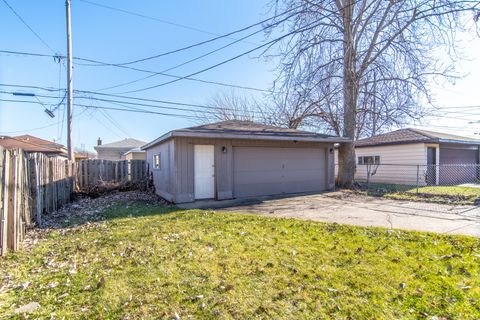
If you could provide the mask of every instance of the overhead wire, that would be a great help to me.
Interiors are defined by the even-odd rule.
[[[196,109],[192,109],[176,107],[162,106],[150,104],[142,103],[127,101],[122,101],[110,99],[106,99],[88,96],[76,96],[75,99],[87,99],[93,101],[97,101],[111,103],[117,102],[118,103],[126,103],[132,105],[148,107],[162,109],[174,110],[178,111],[197,112],[200,110]],[[57,97],[45,95],[36,95],[36,97],[45,98],[55,98]],[[12,94],[12,92],[0,90],[0,94]],[[203,108],[210,108],[215,109],[215,107],[201,106]],[[182,105],[189,106],[196,106],[194,105],[190,105],[181,103]],[[203,111],[201,112],[214,113],[211,111]]]
[[[56,53],[48,43],[31,27],[21,16],[6,0],[2,0],[4,3],[17,18],[34,34],[36,38],[40,40],[54,55]]]
[[[152,75],[162,75],[175,78],[175,80],[162,83],[157,85],[124,92],[122,93],[131,93],[144,91],[163,86],[183,80],[188,80],[231,87],[235,88],[252,90],[266,92],[272,92],[269,90],[229,84],[219,82],[200,79],[191,77],[218,67],[241,57],[268,46],[270,46],[279,41],[291,35],[301,31],[308,30],[312,25],[315,26],[316,20],[301,29],[292,31],[288,33],[247,51],[226,60],[224,60],[216,64],[185,76],[180,76],[164,73],[166,72],[159,72],[122,65],[112,63],[108,63],[91,59],[75,57],[72,59],[82,61],[98,63],[107,66],[123,68],[133,70],[140,72],[150,73]],[[26,55],[41,57],[48,57],[49,55],[34,53],[30,53],[14,51],[0,50],[0,53],[4,53]]]
[[[20,133],[25,132],[35,131],[51,127],[55,126],[59,123],[63,121],[61,120],[60,120],[56,122],[48,125],[37,127],[22,130],[8,131],[4,131],[0,132],[0,135],[4,135]],[[77,114],[73,115],[77,118],[79,117],[87,111],[85,110],[83,110]],[[0,100],[1,102],[1,98]]]
[[[164,52],[154,55],[126,62],[121,63],[117,63],[117,65],[128,65],[146,61],[166,56],[184,51],[216,41],[223,38],[228,38],[232,40],[235,40],[234,43],[245,40],[241,38],[240,39],[232,38],[230,36],[247,30],[259,26],[261,26],[267,22],[275,19],[298,9],[302,7],[301,5],[290,9],[283,12],[270,17],[255,23],[241,28],[215,37],[189,45],[176,49]],[[81,0],[79,1],[88,2],[85,0]],[[260,30],[264,31],[265,27]]]
[[[147,98],[142,98],[120,95],[96,92],[92,91],[84,90],[74,90],[74,93],[94,95],[124,99],[132,100],[137,101],[157,103],[171,105],[209,109],[218,110],[218,107],[192,103],[177,102],[168,100],[151,99]],[[9,84],[4,84],[0,83],[0,87],[4,86],[7,87],[15,87],[32,89],[43,90],[55,93],[56,89],[54,89],[36,86],[21,85]],[[45,98],[56,98],[52,96],[44,95],[39,94],[38,97]],[[102,101],[100,98],[89,96],[88,98],[97,100]],[[0,90],[0,93],[11,94],[11,91],[4,91]],[[235,110],[234,108],[225,107],[221,109],[228,110]],[[86,98],[81,96],[76,96],[76,98]],[[130,101],[118,101],[121,102],[130,103]],[[112,100],[107,100],[106,102],[112,102]]]
[[[98,89],[95,91],[100,91],[112,89],[135,83],[154,77],[186,65],[220,51],[239,42],[240,40],[236,40],[221,47],[214,50],[208,52],[192,59],[190,59],[184,62],[168,68],[160,71],[158,74],[151,74],[145,77],[122,83],[116,85]],[[258,30],[240,39],[245,39],[264,30]]]
[[[95,91],[102,91],[111,89],[135,83],[154,77],[181,67],[206,57],[220,51],[237,43],[245,39],[253,36],[259,33],[264,32],[265,28],[262,28],[251,33],[241,38],[220,47],[193,58],[181,63],[160,71],[158,74],[151,74],[145,77],[130,81],[121,83],[116,85],[98,89]],[[170,52],[138,60],[128,63],[118,64],[121,65],[125,65],[156,58],[175,52],[176,51],[170,51]],[[292,11],[293,9],[283,13],[270,18],[263,21],[262,23],[284,15],[284,14]],[[285,18],[274,23],[273,25],[279,24],[287,20],[294,15],[290,15]],[[194,47],[194,45],[187,47],[188,48]],[[242,29],[245,30],[252,26]],[[259,23],[252,25],[253,26],[258,25]]]
[[[108,131],[112,133],[118,137],[118,138],[123,139],[124,137],[116,132],[110,128],[104,123],[95,117],[94,116],[94,112],[97,111],[96,109],[94,110],[89,110],[91,111],[89,115],[90,117],[90,119],[94,119],[97,122]]]
[[[179,77],[174,80],[169,81],[155,85],[139,89],[122,92],[119,94],[135,93],[149,90],[167,85],[183,80],[188,79],[192,79],[193,76],[200,74],[218,67],[244,56],[268,46],[270,46],[300,31],[301,30],[295,30],[274,39],[263,44],[241,53],[235,56],[200,70],[181,77]],[[307,30],[316,24],[316,20],[304,27],[301,31]]]
[[[96,6],[130,15],[139,17],[150,20],[159,22],[186,29],[206,34],[213,35],[220,37],[225,37],[216,33],[204,30],[194,27],[162,19],[131,11],[98,3],[92,1],[82,0],[78,0],[81,2]]]
[[[124,105],[128,104],[150,108],[154,108],[190,112],[201,112],[215,114],[219,109],[235,111],[235,109],[227,107],[218,107],[199,104],[187,103],[164,100],[142,98],[120,95],[103,93],[99,93],[91,91],[81,90],[75,90],[74,93],[87,94],[90,96],[75,95],[76,99],[88,99],[94,101],[109,103],[121,103]],[[12,84],[0,84],[0,86],[27,88],[31,88],[53,92],[57,91],[57,89],[48,88],[36,86],[18,85]],[[468,121],[472,119],[466,119],[459,116],[447,116],[448,112],[444,112],[445,114],[433,116],[435,117],[441,117]],[[461,110],[452,113],[463,115],[480,116],[480,113],[473,113]],[[57,97],[47,95],[37,94],[38,97],[53,99]],[[11,91],[4,91],[0,90],[0,93],[10,94],[14,92]],[[181,107],[172,107],[156,104],[164,104],[177,106]],[[105,99],[99,97],[112,97],[118,99]],[[133,101],[148,102],[146,103],[138,103]],[[207,109],[204,111],[196,108]]]
[[[75,103],[74,105],[76,106],[93,109],[99,109],[114,110],[126,112],[130,112],[150,114],[155,114],[159,115],[176,117],[190,119],[198,119],[198,117],[183,114],[179,114],[160,112],[148,110],[131,108],[126,109],[124,108],[119,108],[100,106],[95,106]],[[42,104],[36,101],[20,100],[4,99],[0,99],[0,101],[7,102],[17,103]]]
[[[153,71],[151,70],[119,65],[100,61],[96,60],[77,57],[73,57],[73,60],[91,62],[97,63],[105,66],[116,67],[135,71],[145,73],[162,75],[168,77],[177,79],[193,81],[202,83],[215,85],[239,89],[249,90],[261,92],[272,92],[269,90],[239,85],[226,83],[217,81],[211,81],[197,78],[177,76],[177,75],[170,74]],[[67,57],[63,56],[43,54],[39,53],[24,52],[7,50],[0,50],[0,53],[16,55],[30,56],[39,57],[50,57],[56,59],[63,59]]]
[[[101,115],[117,129],[128,137],[129,136],[131,136],[129,132],[112,117],[107,111],[101,109],[97,109],[99,110]],[[79,98],[83,98],[81,97],[77,97],[77,99]],[[84,98],[88,98],[90,97],[86,97]]]
[[[112,116],[105,110],[100,110],[101,112],[107,120],[119,130],[123,133],[128,137],[130,137],[132,136],[130,132],[124,127]]]

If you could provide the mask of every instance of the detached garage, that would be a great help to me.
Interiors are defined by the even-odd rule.
[[[222,200],[226,199],[307,192],[318,192],[332,189],[334,185],[334,160],[333,147],[334,143],[345,142],[342,138],[298,130],[263,125],[247,121],[232,120],[172,131],[145,145],[142,149],[146,150],[157,194],[170,201],[177,203],[192,202],[196,200],[207,199]]]

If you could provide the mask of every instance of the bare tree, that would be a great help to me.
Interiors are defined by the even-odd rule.
[[[273,0],[272,7],[276,10],[297,10],[296,16],[288,21],[267,28],[269,36],[286,30],[291,34],[282,40],[277,55],[281,61],[276,90],[286,98],[294,91],[309,115],[301,114],[302,122],[314,118],[333,131],[354,141],[358,137],[373,134],[410,119],[420,118],[425,112],[422,105],[432,102],[427,84],[434,77],[446,77],[455,76],[453,66],[461,56],[456,49],[456,33],[474,25],[472,15],[478,17],[477,9],[480,1],[464,0]],[[351,186],[355,170],[354,142],[341,144],[339,151],[339,183],[344,186]],[[441,57],[440,52],[448,54]]]
[[[273,97],[268,96],[264,99],[256,98],[252,96],[241,95],[234,91],[222,91],[216,93],[206,104],[211,108],[206,112],[197,112],[196,115],[201,122],[206,122],[230,120],[243,120],[296,129],[301,125],[307,127],[307,118],[315,117],[314,110],[316,109],[315,105],[308,105],[297,96],[293,97],[280,95]]]
[[[238,120],[255,121],[258,117],[258,102],[252,97],[238,94],[234,91],[222,91],[218,92],[207,101],[207,105],[211,108],[205,112],[198,112],[196,115],[202,123],[229,120]]]

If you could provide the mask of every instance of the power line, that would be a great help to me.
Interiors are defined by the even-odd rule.
[[[6,132],[0,132],[1,135],[11,134],[24,132],[29,131],[41,130],[42,129],[51,127],[55,126],[63,121],[58,121],[52,124],[40,127],[33,128],[25,130],[10,131]]]
[[[237,43],[243,40],[259,33],[264,32],[265,28],[261,29],[253,32],[239,39],[222,46],[216,49],[210,51],[194,58],[188,60],[184,62],[168,68],[161,71],[158,73],[162,74],[186,65],[220,51]],[[123,86],[135,83],[157,76],[159,74],[152,74],[145,77],[140,78],[135,80],[121,83],[116,85],[103,88],[96,90],[99,91],[107,90]],[[156,58],[166,55],[171,53],[178,52],[185,49],[178,49],[170,52],[146,58],[137,60],[132,62],[120,64],[118,65],[126,65],[138,62]],[[270,20],[274,19],[283,15],[288,12],[292,11],[292,9],[280,14],[248,27],[241,29],[242,30],[246,30],[252,27]],[[294,15],[290,15],[285,18],[278,21],[269,26],[277,25],[289,19]],[[184,48],[191,48],[197,45],[192,45]],[[239,30],[234,32],[240,32]],[[216,39],[221,37],[217,37]]]
[[[141,106],[154,108],[165,109],[180,111],[194,112],[198,112],[200,110],[195,110],[184,108],[174,107],[160,106],[149,104],[135,102],[117,101],[119,100],[106,99],[90,97],[77,97],[79,98],[95,100],[96,101],[107,102],[126,103],[137,106]],[[214,112],[206,110],[205,111],[201,111],[201,112],[212,113]]]
[[[118,65],[116,64],[108,63],[96,60],[89,59],[77,57],[73,57],[74,60],[90,62],[96,63],[100,64],[104,66],[116,67],[145,73],[162,75],[168,77],[182,80],[186,80],[221,86],[234,88],[248,90],[263,92],[271,92],[271,91],[264,89],[257,88],[226,83],[222,82],[205,80],[196,78],[178,76],[176,75],[158,72],[150,70]],[[23,52],[6,50],[0,50],[0,53],[38,57],[52,57],[55,59],[63,59],[67,56],[56,55],[52,55],[36,53]]]
[[[97,101],[111,103],[125,103],[133,105],[149,107],[163,109],[175,110],[179,111],[196,112],[200,110],[191,109],[176,107],[162,106],[150,104],[142,103],[127,101],[123,101],[110,99],[106,99],[94,97],[86,96],[76,96],[77,99],[88,99],[92,101]],[[44,98],[54,99],[57,97],[45,95],[34,95],[37,97]],[[180,104],[187,106],[199,106],[203,108],[213,109],[217,109],[219,108],[204,106],[196,105]],[[13,92],[4,91],[0,91],[0,94],[12,94]],[[212,113],[214,112],[208,111],[201,111],[203,112]]]
[[[12,12],[37,38],[38,39],[53,53],[55,54],[55,52],[41,36],[31,27],[30,26],[16,11],[6,0],[2,0],[4,3]]]
[[[172,105],[205,109],[214,111],[208,113],[213,113],[217,110],[221,109],[235,111],[235,108],[221,107],[222,108],[199,104],[178,102],[162,100],[143,98],[113,94],[94,92],[95,91],[75,90],[76,93],[87,94],[94,95],[92,96],[76,96],[77,99],[87,99],[116,104],[129,104],[164,109],[193,112],[204,112],[199,110],[180,108],[175,108],[149,104],[150,103],[158,103]],[[436,115],[431,117],[439,117],[469,121],[468,119],[452,116],[446,116],[446,114],[453,113],[461,115],[476,116],[480,116],[480,113],[474,113],[467,111],[462,110],[453,112],[440,111],[445,115]],[[35,86],[11,84],[0,84],[0,86],[34,89],[43,90],[50,92],[54,92],[58,91],[57,89]],[[148,103],[134,103],[131,101],[124,101],[116,99],[106,99],[95,97],[100,96],[131,100],[135,101],[150,102]],[[37,97],[44,98],[55,99],[58,97],[38,94]],[[11,91],[0,91],[0,93],[11,94]],[[463,108],[461,107],[450,107],[453,108]]]
[[[189,107],[193,107],[218,110],[218,108],[216,107],[205,105],[190,103],[177,102],[173,101],[153,99],[143,98],[134,97],[114,94],[101,93],[92,91],[82,90],[74,90],[75,93],[87,94],[126,99],[137,101],[149,102],[181,106]],[[5,84],[0,83],[0,86],[25,88],[43,90],[51,92],[57,91],[57,89],[46,88],[44,87],[23,85]],[[38,97],[45,98],[55,98],[57,97],[45,95],[37,95]],[[0,91],[0,93],[11,94],[14,92],[8,91]],[[89,96],[88,98],[102,101],[100,98],[92,97]],[[225,107],[221,109],[230,110],[236,110],[232,108]],[[130,101],[120,101],[118,102],[130,103]],[[77,98],[86,98],[88,97],[77,96]],[[105,101],[104,98],[104,102],[111,102],[114,100],[109,100]]]
[[[160,103],[164,103],[183,106],[206,109],[207,110],[192,109],[188,108],[176,107],[165,106],[146,103],[141,103],[129,101],[125,101],[112,99],[105,99],[92,96],[79,96],[75,95],[76,99],[88,99],[92,101],[107,102],[105,103],[116,104],[127,107],[132,108],[131,105],[139,106],[143,107],[161,109],[190,112],[197,113],[205,113],[214,115],[218,114],[218,110],[224,110],[237,111],[233,108],[209,106],[205,105],[191,104],[161,100],[147,99],[106,94],[100,93],[102,95],[111,96],[130,99],[149,102]],[[55,96],[43,95],[40,94],[35,97],[53,99],[57,98]],[[0,94],[11,94],[14,92],[8,91],[4,91],[0,90]],[[249,112],[252,113],[254,116],[259,113],[253,110]],[[84,91],[79,91],[92,94],[96,94],[94,92]],[[140,110],[142,109],[135,108],[134,109]],[[0,83],[0,88],[2,85]],[[78,105],[77,103],[74,105]]]
[[[125,128],[112,116],[105,110],[100,110],[104,117],[113,125],[119,130],[123,133],[128,137],[130,137],[132,136],[129,131]]]
[[[295,30],[272,40],[235,56],[231,58],[222,61],[209,67],[200,70],[189,74],[185,76],[177,78],[177,79],[166,82],[160,84],[139,89],[130,91],[122,92],[122,94],[129,93],[134,93],[148,90],[156,88],[177,82],[181,80],[191,79],[191,77],[218,67],[225,64],[256,51],[268,46],[272,46],[273,44],[278,42],[289,36],[294,34],[298,32],[305,31],[312,27],[320,24],[315,25],[316,21],[309,24],[305,27],[300,30]]]
[[[197,28],[195,27],[185,25],[154,17],[142,14],[127,10],[101,4],[95,2],[84,0],[80,0],[78,1],[82,2],[99,7],[119,12],[130,15],[139,17],[150,20],[159,22],[186,29],[206,34],[213,35],[221,37],[223,37],[215,33]]]
[[[244,27],[227,33],[222,35],[217,35],[216,37],[192,44],[184,47],[169,51],[147,57],[131,61],[120,63],[117,65],[128,65],[146,61],[162,57],[184,51],[216,41],[223,38],[228,38],[234,40],[234,43],[245,40],[246,37],[240,38],[241,39],[230,38],[230,36],[264,24],[269,21],[273,20],[286,14],[296,10],[302,6],[298,6],[291,9],[285,11],[279,14],[277,14],[271,17],[250,25]],[[292,17],[294,15],[290,15],[287,19]],[[265,27],[260,30],[264,31]]]
[[[4,135],[20,133],[25,132],[35,131],[51,127],[55,126],[63,121],[64,120],[62,120],[55,122],[55,123],[44,126],[31,128],[29,129],[21,130],[0,132],[0,135]],[[84,109],[84,110],[75,115],[76,118],[80,117],[84,112],[85,114],[86,109]],[[1,102],[1,98],[0,100]]]
[[[236,40],[216,49],[184,62],[160,71],[159,74],[152,74],[135,80],[122,83],[112,86],[104,88],[98,89],[98,91],[106,90],[115,88],[135,83],[148,79],[178,68],[198,60],[217,52],[235,44],[239,42],[243,39],[253,36],[253,35],[264,31],[262,30],[258,30],[246,36],[245,36],[238,40]]]
[[[190,119],[198,119],[198,117],[182,114],[167,113],[148,110],[140,109],[128,108],[130,109],[120,108],[99,106],[95,106],[75,103],[75,107],[76,106],[93,109],[101,109],[121,111],[126,112],[130,112],[150,114],[155,114],[159,115],[176,117]],[[22,103],[37,104],[41,105],[41,103],[36,101],[18,100],[4,99],[0,99],[0,101],[7,102],[18,103]]]
[[[90,119],[94,119],[96,121],[107,130],[115,135],[121,139],[125,138],[124,137],[120,135],[116,132],[114,131],[110,128],[105,125],[107,124],[105,124],[94,116],[94,112],[98,110],[91,110],[90,115],[89,113]],[[98,111],[102,111],[104,110],[100,110]],[[87,110],[89,109],[84,109]]]

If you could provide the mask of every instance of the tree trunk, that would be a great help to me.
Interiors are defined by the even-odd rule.
[[[339,168],[338,183],[340,187],[348,188],[352,186],[355,172],[355,155],[354,144],[356,125],[356,114],[359,88],[356,70],[356,54],[353,43],[353,30],[352,21],[354,5],[354,0],[349,0],[347,4],[342,8],[342,12],[344,28],[344,69],[343,76],[344,106],[343,119],[344,121],[343,136],[351,140],[351,142],[345,143],[341,143],[338,154],[339,158]]]

